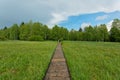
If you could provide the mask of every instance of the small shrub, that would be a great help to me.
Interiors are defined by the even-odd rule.
[[[6,38],[2,36],[0,36],[0,41],[2,41],[6,40]]]
[[[43,41],[44,40],[41,36],[35,35],[29,37],[29,41]]]

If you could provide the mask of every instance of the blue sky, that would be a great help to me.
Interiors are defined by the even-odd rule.
[[[70,29],[75,29],[78,30],[81,26],[83,28],[89,25],[95,26],[101,24],[106,24],[107,26],[108,23],[114,21],[112,20],[117,18],[120,19],[120,11],[115,11],[113,12],[106,13],[104,12],[100,12],[87,14],[83,14],[75,16],[69,16],[67,20],[62,21],[58,24],[61,26],[63,26]]]
[[[44,24],[46,24],[50,27],[52,27],[56,24],[58,24],[62,26],[64,26],[70,29],[71,28],[73,28],[78,29],[81,25],[84,26],[88,24],[96,25],[96,23],[108,23],[114,18],[119,18],[119,16],[116,11],[120,11],[120,0],[83,0],[0,0],[0,28],[3,28],[4,26],[8,26],[8,27],[15,23],[19,24],[24,21],[25,22],[27,22],[31,20],[34,22],[38,21]],[[103,18],[105,20],[99,20]],[[74,26],[75,24],[76,26],[76,27]],[[97,19],[95,18],[98,17]],[[99,5],[98,3],[99,1]],[[96,21],[97,20],[99,21]]]

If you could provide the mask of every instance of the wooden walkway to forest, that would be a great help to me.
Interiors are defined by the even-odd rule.
[[[66,62],[64,55],[62,50],[61,43],[58,43],[57,47],[54,54],[50,64],[47,72],[45,76],[44,80],[70,80],[70,76]]]

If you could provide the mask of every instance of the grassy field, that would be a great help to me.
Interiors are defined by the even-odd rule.
[[[42,80],[43,77],[50,61],[52,54],[56,46],[56,42],[36,42],[14,41],[0,41],[0,80]]]
[[[102,42],[77,42],[67,41],[69,42],[65,41],[67,42],[63,42],[63,51],[64,49],[65,56],[67,59],[68,65],[69,67],[72,80],[120,80],[120,43],[116,43]]]

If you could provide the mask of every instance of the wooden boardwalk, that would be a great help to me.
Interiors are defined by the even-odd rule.
[[[54,54],[49,67],[44,79],[45,80],[70,80],[70,76],[68,70],[68,69],[65,58],[64,57],[63,52],[61,46],[61,45],[59,42],[58,44]]]

